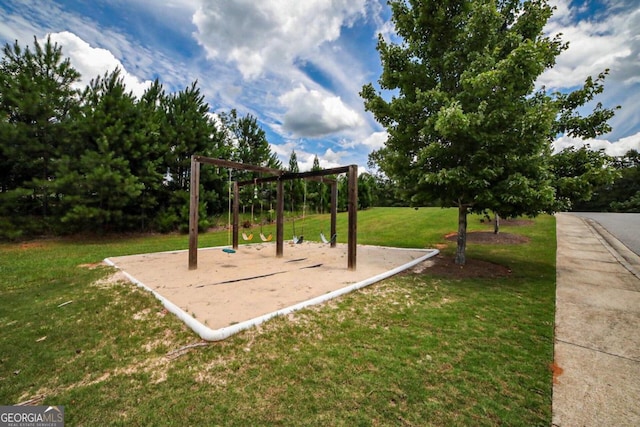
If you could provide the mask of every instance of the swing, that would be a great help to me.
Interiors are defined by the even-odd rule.
[[[337,234],[335,234],[329,239],[327,239],[322,231],[321,230],[320,237],[321,239],[324,244],[328,244],[331,243],[331,244],[335,243],[335,242],[337,238]]]
[[[246,232],[242,232],[242,237],[244,241],[251,241],[253,238],[253,233],[251,232],[247,236]],[[258,199],[258,194],[256,181],[254,178],[254,199]],[[252,202],[251,211],[251,218],[252,222],[254,220],[253,215],[253,204]]]
[[[263,242],[267,242],[271,241],[273,237],[271,233],[267,236],[264,235],[263,232],[260,232],[260,237]]]
[[[263,231],[263,227],[264,219],[262,218],[263,214],[262,199],[259,200],[260,204],[260,237],[263,242],[269,242],[271,241],[273,237],[271,233],[267,236],[264,235]],[[271,214],[273,210],[272,205],[270,205],[269,215],[270,215],[269,219],[271,222]],[[271,191],[269,191],[269,194],[271,194]],[[271,200],[271,195],[270,198]]]
[[[333,235],[330,239],[327,239],[324,234],[323,230],[321,230],[320,235],[321,241],[325,244],[334,244],[336,241],[337,237],[337,233]],[[323,201],[323,197],[324,191],[321,191],[320,194],[321,203],[320,201],[321,209],[322,214],[323,212],[324,206]],[[321,176],[321,182],[323,185],[323,180]]]
[[[228,195],[228,240],[227,244],[230,246],[231,236],[231,171],[229,168],[228,172],[229,176]],[[223,248],[222,251],[229,254],[233,254],[237,252],[232,248]]]
[[[304,188],[302,218],[302,232],[300,236],[296,236],[295,225],[295,216],[293,219],[293,236],[292,240],[294,244],[299,244],[303,243],[304,237],[303,238],[304,230],[305,213],[306,203],[306,194],[307,192],[306,181],[304,181]],[[292,208],[293,210],[293,205]]]
[[[299,236],[296,235],[295,226],[295,216],[293,219],[293,234],[292,241],[294,244],[298,244],[303,243],[303,240],[304,238],[302,234]],[[303,205],[303,222],[304,220],[304,203]]]

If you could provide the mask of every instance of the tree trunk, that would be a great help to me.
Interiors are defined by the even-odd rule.
[[[494,234],[498,234],[499,233],[500,225],[500,217],[498,213],[496,211],[494,214]]]
[[[458,221],[457,252],[456,250],[455,264],[460,265],[466,265],[466,255],[467,221],[467,206],[459,204]]]

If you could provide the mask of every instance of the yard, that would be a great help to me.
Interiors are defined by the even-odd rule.
[[[187,248],[187,235],[146,235],[49,239],[0,245],[0,404],[7,405],[21,403],[64,405],[67,425],[435,425],[550,425],[551,405],[555,284],[555,219],[544,215],[532,221],[504,222],[498,239],[489,233],[493,226],[470,216],[469,264],[464,269],[451,263],[456,243],[446,237],[456,230],[456,210],[432,208],[376,208],[358,213],[358,240],[360,244],[441,249],[442,253],[431,267],[424,265],[330,302],[275,319],[218,343],[204,343],[147,292],[112,277],[113,270],[99,263],[107,257]],[[305,218],[305,237],[312,240],[328,222],[328,215]],[[200,247],[227,244],[226,230],[201,235]],[[339,241],[346,222],[346,214],[338,219]]]

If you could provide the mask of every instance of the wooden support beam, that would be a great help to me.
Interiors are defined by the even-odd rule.
[[[337,183],[335,182],[330,185],[331,192],[330,190],[330,211],[331,215],[330,226],[330,230],[331,247],[335,249],[337,242]],[[336,236],[336,238],[332,237]]]
[[[282,181],[278,181],[277,184],[276,209],[276,257],[283,257],[284,228],[284,185]]]
[[[317,182],[323,182],[327,184],[335,182],[337,180],[328,178],[323,178],[323,175],[314,176],[306,177],[295,177],[292,175],[297,175],[301,173],[293,174],[286,172],[285,171],[286,175],[276,176],[263,177],[250,180],[238,181],[238,185],[241,187],[248,185],[252,185],[256,184],[274,182],[281,180],[306,179]],[[329,174],[333,176],[333,173]]]
[[[226,168],[241,170],[245,170],[257,172],[268,173],[274,175],[282,175],[285,171],[278,169],[271,168],[247,164],[236,162],[220,159],[211,158],[202,156],[193,156],[197,162],[204,163]]]
[[[199,206],[199,189],[200,163],[196,161],[193,155],[191,159],[190,182],[190,204],[189,227],[189,270],[197,269],[198,232],[198,224],[199,220],[198,216]]]
[[[233,244],[233,249],[238,249],[239,240],[238,236],[239,232],[239,188],[237,182],[233,182],[233,230],[232,234]]]
[[[300,179],[302,178],[309,179],[319,177],[323,177],[329,175],[336,175],[344,173],[348,173],[350,166],[344,167],[338,167],[329,169],[325,169],[313,171],[301,172],[296,173],[288,172],[284,172],[279,178],[282,180]]]
[[[357,246],[357,211],[358,205],[357,192],[357,165],[350,165],[348,173],[348,270],[356,270]]]

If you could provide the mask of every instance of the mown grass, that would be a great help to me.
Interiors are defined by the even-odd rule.
[[[110,268],[78,266],[96,263],[109,256],[187,248],[187,236],[133,236],[104,239],[55,239],[0,246],[0,404],[13,404],[40,396],[39,404],[63,404],[68,425],[364,425],[466,426],[471,425],[549,425],[551,417],[551,373],[555,280],[555,218],[542,216],[532,226],[503,227],[503,231],[527,235],[532,241],[522,245],[468,245],[468,256],[507,265],[514,273],[503,279],[450,279],[425,273],[405,273],[323,305],[274,320],[222,342],[195,348],[176,358],[169,353],[199,339],[148,294],[128,284],[94,283],[110,274]],[[443,237],[456,229],[456,210],[441,209],[378,208],[358,213],[359,243],[407,247],[444,247],[444,253],[453,253],[454,245]],[[303,225],[305,238],[314,240],[322,228],[327,234],[327,215],[306,217]],[[201,234],[200,247],[227,244],[226,232]],[[339,237],[346,235],[346,215],[339,215]],[[470,229],[489,229],[475,217],[470,218]]]

